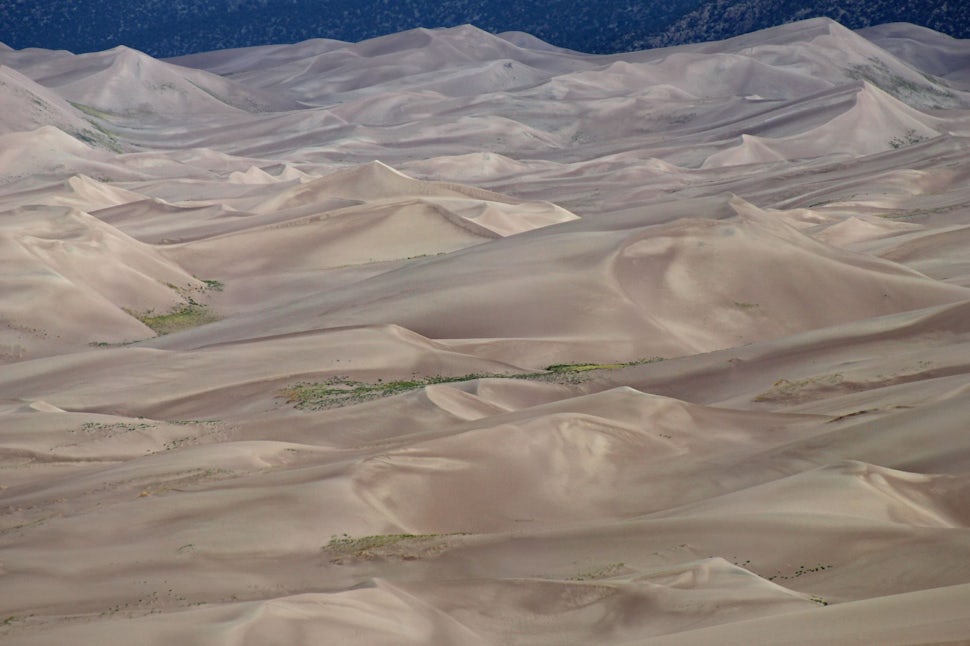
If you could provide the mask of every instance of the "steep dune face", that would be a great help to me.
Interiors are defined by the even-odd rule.
[[[954,643],[968,635],[970,372],[970,123],[966,43],[900,24],[854,32],[820,18],[714,43],[601,57],[558,49],[524,34],[491,35],[472,27],[407,32],[355,44],[324,40],[202,54],[163,63],[125,47],[89,55],[0,49],[0,392],[0,641],[22,644],[345,642],[368,644]]]

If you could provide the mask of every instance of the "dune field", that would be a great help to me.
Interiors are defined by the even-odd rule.
[[[604,56],[561,50],[522,33],[490,34],[472,27],[410,31],[358,43],[318,40],[157,60],[126,47],[86,54],[0,46],[0,643],[25,645],[508,644],[515,645],[970,644],[970,43],[908,24],[854,31],[817,18],[719,42]]]

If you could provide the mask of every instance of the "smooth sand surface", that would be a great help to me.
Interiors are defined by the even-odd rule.
[[[957,644],[970,635],[970,44],[910,25],[886,25],[856,32],[820,18],[713,43],[608,56],[571,53],[518,33],[493,35],[469,26],[405,32],[355,44],[326,40],[199,54],[163,62],[124,47],[92,54],[0,49],[0,642],[12,644]]]

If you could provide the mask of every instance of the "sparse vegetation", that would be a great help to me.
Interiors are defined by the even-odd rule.
[[[216,291],[222,292],[224,288],[224,285],[221,281],[208,279],[200,279],[205,285],[207,290]]]
[[[351,537],[345,534],[339,537],[333,536],[324,549],[334,552],[357,554],[399,543],[408,540],[418,540],[431,538],[435,535],[397,534],[374,535],[359,537]]]
[[[487,377],[506,377],[510,375],[486,374],[467,374],[462,376],[448,377],[441,376],[425,377],[416,377],[405,380],[386,381],[379,380],[375,383],[368,383],[338,376],[332,377],[323,382],[301,382],[283,390],[280,394],[289,403],[294,404],[299,408],[304,408],[313,410],[343,406],[398,394],[421,388],[431,384],[460,382]]]
[[[117,152],[122,152],[120,144],[115,135],[97,121],[106,119],[111,116],[107,113],[87,105],[74,102],[70,102],[73,107],[86,115],[86,119],[98,132],[86,129],[82,130],[76,130],[69,133],[74,137],[91,145],[105,148]]]
[[[220,281],[200,279],[204,286],[200,288],[191,286],[185,287],[169,284],[167,286],[185,298],[185,302],[175,307],[166,313],[157,313],[153,310],[138,313],[125,308],[126,312],[136,318],[160,336],[202,325],[219,320],[219,316],[209,310],[205,304],[199,302],[194,298],[194,294],[210,291],[222,291],[224,285]]]
[[[925,136],[918,135],[915,129],[909,129],[904,135],[903,137],[894,137],[889,140],[889,144],[892,148],[897,149],[910,145],[916,144],[927,140]]]
[[[490,373],[472,373],[459,376],[413,376],[409,379],[388,381],[365,382],[335,375],[322,382],[302,382],[294,384],[280,391],[279,396],[300,409],[317,410],[351,405],[416,390],[430,385],[446,383],[456,383],[485,378],[528,379],[545,379],[561,382],[575,382],[576,374],[599,370],[612,370],[630,366],[663,361],[658,357],[623,363],[595,364],[591,363],[559,364],[548,366],[544,372],[512,374]]]
[[[621,363],[558,363],[545,368],[550,372],[585,372],[589,370],[616,370],[620,368],[627,368],[631,366],[641,366],[648,363],[658,363],[665,359],[662,357],[650,357],[648,358],[635,359],[634,361],[625,361]]]
[[[178,491],[187,486],[194,485],[207,480],[229,478],[234,477],[234,471],[220,468],[190,468],[167,479],[145,485],[138,494],[138,498],[145,498],[168,493],[172,491]]]
[[[353,537],[346,534],[339,536],[333,536],[323,550],[332,556],[331,562],[340,563],[347,558],[370,560],[378,558],[395,558],[403,560],[415,560],[421,557],[433,556],[442,552],[448,547],[447,538],[466,535],[459,533],[450,534],[388,534]]]
[[[580,573],[567,579],[571,581],[578,581],[597,580],[609,578],[617,575],[624,570],[625,566],[624,562],[612,562],[600,567],[594,568]]]
[[[916,83],[894,73],[886,63],[877,57],[869,57],[869,64],[852,66],[846,73],[849,78],[870,83],[897,98],[912,104],[913,101],[935,108],[945,107],[953,103],[955,96],[949,89],[940,86],[936,79],[922,75],[929,82],[925,84]]]
[[[834,417],[825,423],[834,423],[850,418],[863,415],[870,413],[875,412],[879,410],[878,408],[871,408],[867,409],[863,409],[851,412]]]
[[[168,420],[167,423],[180,426],[194,425],[207,426],[212,426],[220,424],[220,420],[214,419],[201,419],[197,420]]]
[[[658,362],[664,359],[660,357],[639,359],[631,362],[598,364],[592,363],[558,364],[548,366],[545,370],[555,373],[573,373],[590,371],[595,370],[611,370],[631,366]]]
[[[101,119],[106,119],[112,116],[108,113],[91,106],[71,101],[70,104],[76,109],[89,116]]]
[[[81,430],[86,433],[120,431],[126,432],[157,427],[157,423],[137,423],[139,424],[120,422],[111,423],[91,422],[86,422],[81,425]]]
[[[95,146],[99,145],[100,141],[92,131],[88,130],[74,131],[73,135],[78,139],[82,141],[91,145]]]
[[[767,581],[784,580],[790,580],[807,574],[819,572],[829,569],[833,567],[831,564],[819,564],[812,567],[808,567],[804,565],[800,565],[794,572],[788,575],[782,575],[781,573],[767,577]]]
[[[798,380],[780,379],[774,383],[770,389],[754,397],[753,402],[767,402],[782,401],[810,396],[817,393],[836,389],[845,380],[841,373],[825,374]]]
[[[128,312],[159,335],[164,335],[190,328],[218,320],[218,316],[209,311],[204,305],[191,302],[178,306],[166,314],[156,314],[153,309],[142,313]]]

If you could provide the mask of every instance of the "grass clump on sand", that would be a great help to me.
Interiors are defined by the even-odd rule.
[[[218,320],[220,318],[210,311],[203,305],[194,302],[190,302],[178,306],[166,314],[155,314],[153,310],[141,313],[128,312],[159,335],[164,335],[190,328]]]
[[[221,281],[200,279],[204,285],[200,287],[181,287],[171,284],[166,285],[184,298],[184,302],[176,306],[166,313],[158,314],[152,309],[141,313],[124,308],[125,312],[137,319],[160,336],[195,327],[219,320],[219,316],[209,310],[205,304],[199,302],[194,298],[194,294],[224,290],[224,285]]]
[[[217,291],[221,292],[224,288],[224,285],[221,281],[212,279],[200,279],[205,285],[205,290]]]
[[[447,538],[466,534],[388,534],[353,537],[346,534],[333,537],[323,549],[333,557],[331,562],[340,563],[347,558],[372,560],[378,558],[396,558],[404,560],[416,560],[421,557],[434,556],[448,549]]]
[[[349,405],[419,389],[428,385],[468,381],[474,379],[489,377],[507,377],[511,375],[489,374],[467,374],[462,376],[450,377],[437,376],[427,377],[415,377],[411,379],[371,383],[362,382],[341,377],[333,377],[323,382],[301,382],[282,390],[280,394],[290,403],[297,407],[315,410]]]
[[[641,365],[663,361],[663,357],[653,357],[649,358],[644,358],[629,362],[615,363],[602,363],[604,364],[592,363],[556,364],[548,366],[546,370],[552,373],[573,373],[600,370],[612,370],[632,366]]]

